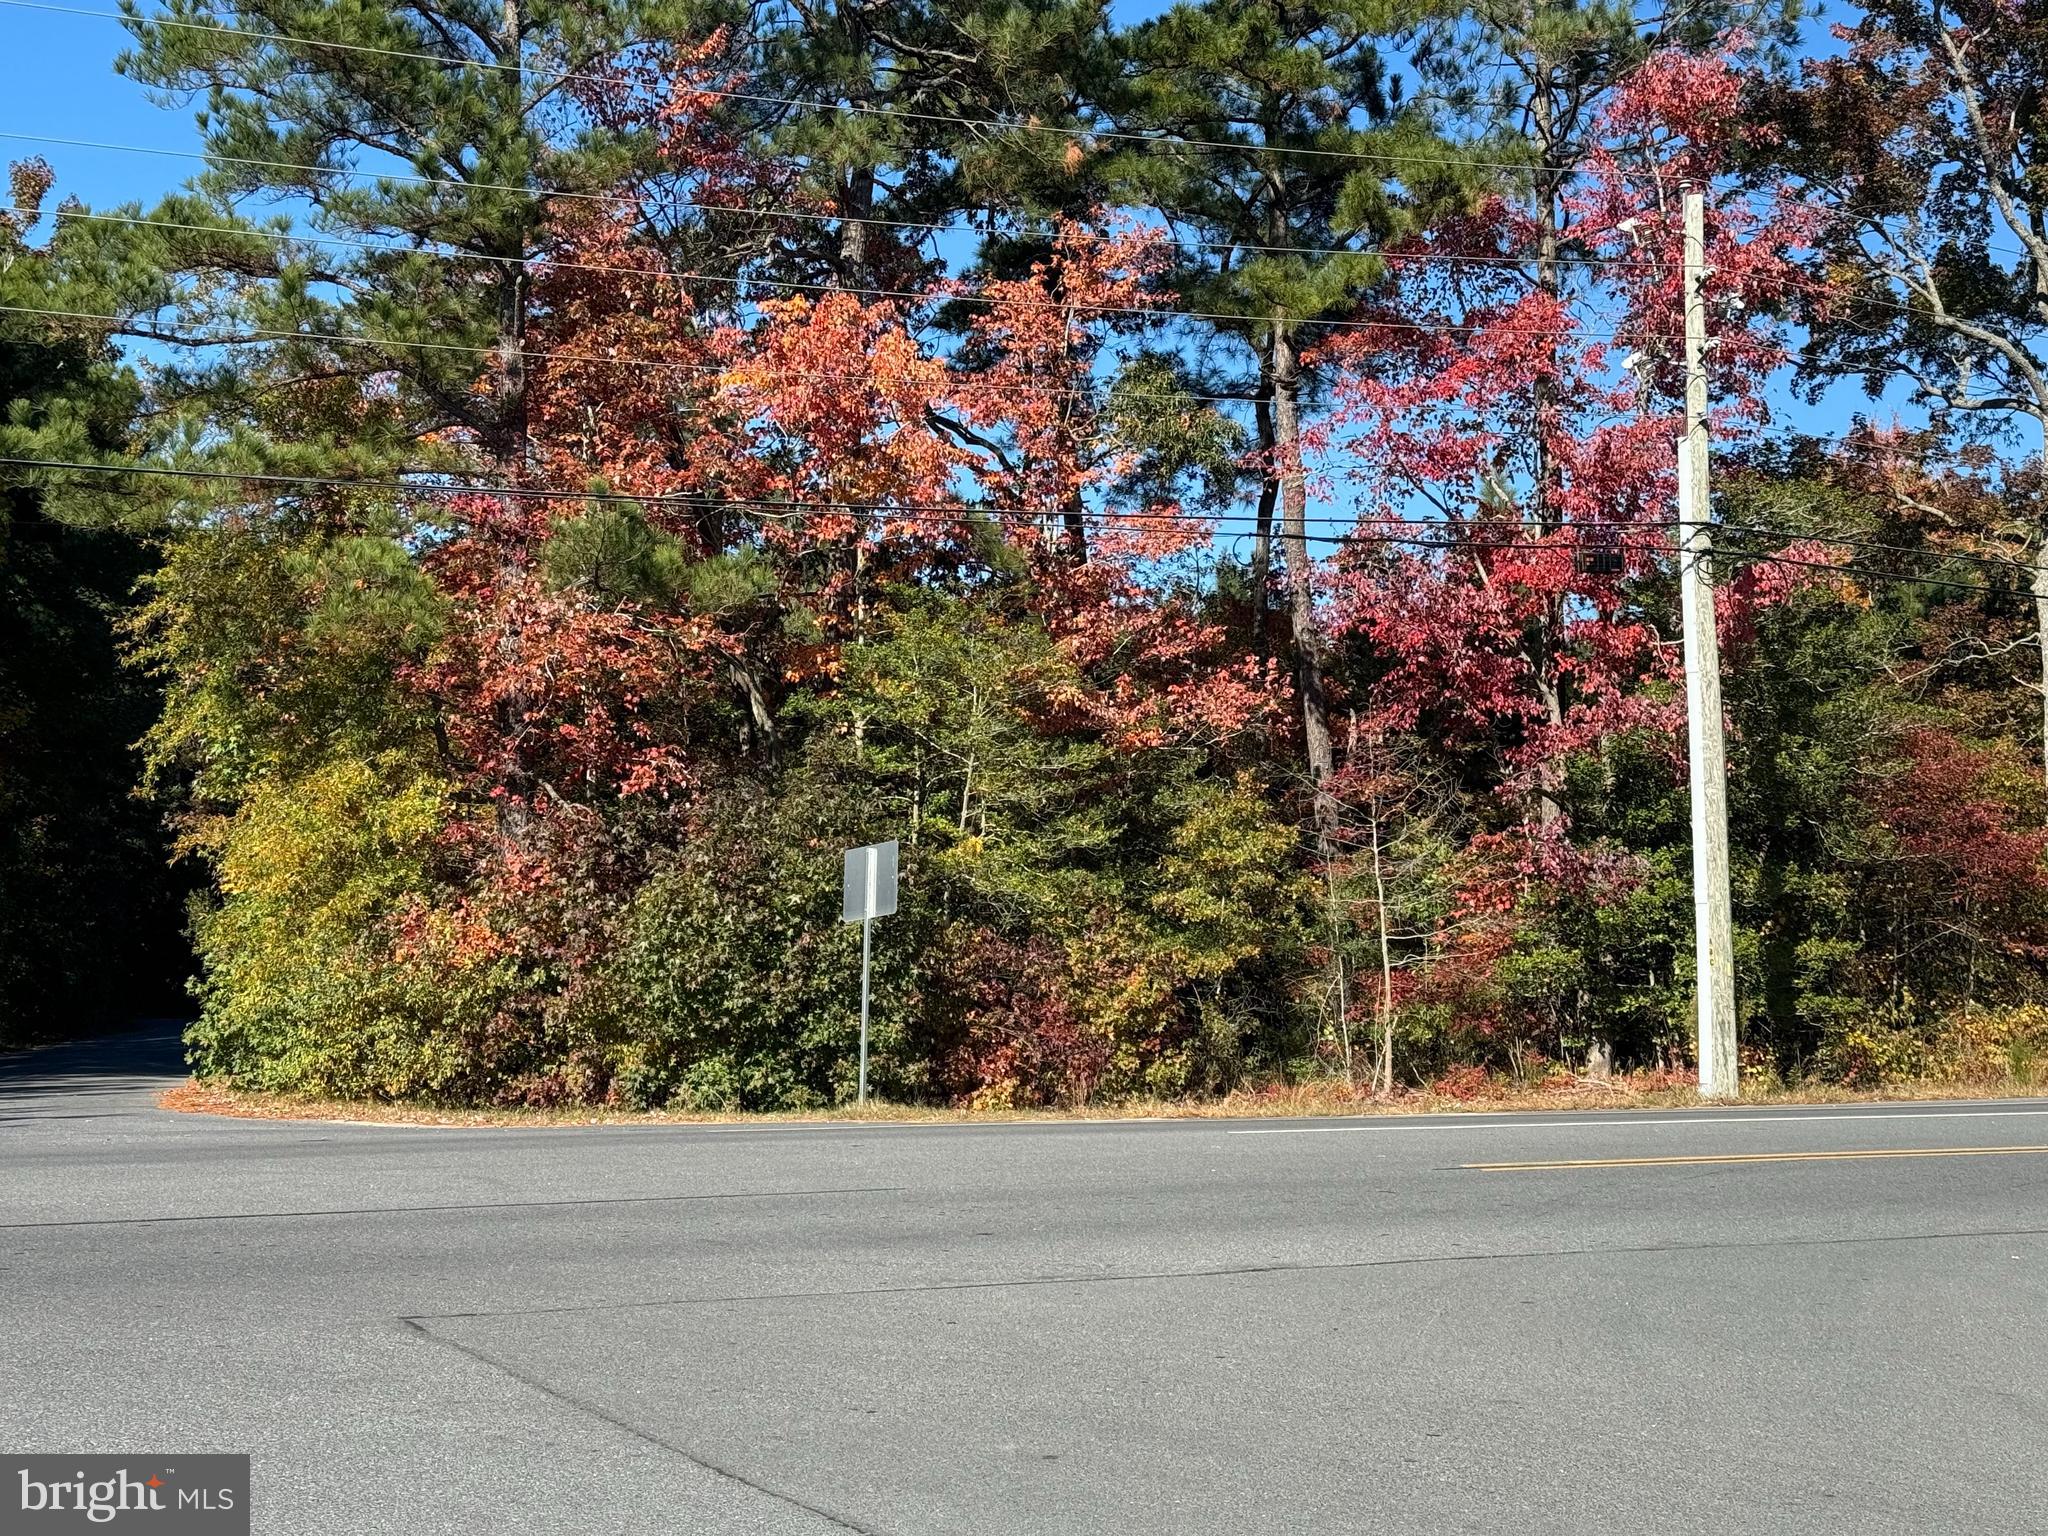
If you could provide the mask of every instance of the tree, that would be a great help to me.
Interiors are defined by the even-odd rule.
[[[189,236],[178,265],[220,277],[232,302],[211,305],[219,330],[245,330],[270,363],[271,388],[310,390],[329,380],[391,376],[406,386],[388,429],[401,453],[435,432],[458,431],[498,465],[518,466],[524,457],[530,267],[547,214],[546,195],[609,186],[628,147],[611,138],[565,138],[578,124],[564,75],[611,67],[654,14],[647,7],[453,4],[418,7],[372,4],[343,11],[298,0],[264,0],[224,8],[179,2],[130,24],[139,41],[119,67],[168,97],[203,95],[207,167],[192,198],[172,201],[169,222],[212,224],[230,234]],[[225,210],[253,198],[292,202],[313,234],[306,243],[234,240],[243,223]]]
[[[1797,87],[1759,86],[1757,110],[1781,126],[1784,146],[1772,162],[1790,175],[1795,194],[1828,211],[1814,270],[1815,375],[1860,375],[1875,396],[1903,376],[1946,425],[1968,433],[1976,422],[1998,428],[2020,418],[2032,423],[2048,456],[2048,233],[2048,204],[2041,192],[2044,135],[2042,58],[2048,24],[2028,8],[1931,0],[1876,0],[1853,25],[1837,26],[1845,56],[1806,61]],[[2048,688],[2048,519],[2028,507],[2008,532],[2031,563],[2041,683]],[[2048,707],[2037,724],[2044,769],[2048,769]]]
[[[121,667],[122,630],[153,557],[118,498],[23,465],[0,465],[0,1040],[10,1044],[105,1023],[133,1010],[174,1007],[180,955],[178,887],[154,808],[132,794],[137,766],[133,750],[159,703],[145,681]],[[138,384],[103,339],[61,333],[25,314],[0,316],[0,457],[87,461],[119,454],[132,439]],[[10,310],[97,309],[105,295],[57,249],[28,239],[53,180],[46,164],[29,162],[11,167],[11,208],[0,212],[0,299]]]
[[[1326,787],[1336,768],[1323,644],[1317,611],[1317,571],[1309,537],[1305,354],[1327,321],[1349,312],[1386,272],[1376,250],[1413,230],[1438,198],[1455,195],[1459,182],[1446,150],[1391,89],[1379,45],[1402,19],[1378,4],[1214,0],[1177,6],[1121,38],[1122,74],[1108,110],[1119,131],[1152,142],[1119,148],[1103,177],[1194,237],[1191,260],[1171,281],[1205,325],[1250,351],[1256,363],[1261,492],[1252,561],[1255,632],[1262,646],[1274,521],[1285,556],[1293,671],[1319,856],[1331,857],[1335,811]]]
[[[2041,797],[2012,746],[2041,708],[2010,669],[2029,646],[2035,545],[2000,542],[2039,486],[1949,433],[1860,430],[1836,446],[1765,432],[1794,295],[1836,359],[1878,366],[1831,317],[1911,296],[1793,264],[1819,220],[1770,177],[1835,161],[1797,112],[1826,93],[1764,84],[1765,49],[1706,37],[1733,13],[1205,0],[1114,32],[1089,3],[417,8],[333,12],[258,0],[140,20],[132,68],[164,92],[205,91],[210,169],[151,219],[70,209],[43,247],[10,219],[0,269],[11,304],[113,318],[0,325],[10,457],[76,461],[7,477],[0,701],[0,872],[47,887],[54,863],[129,858],[113,738],[87,734],[45,676],[74,672],[109,728],[146,696],[111,672],[121,584],[139,573],[144,606],[119,626],[163,692],[147,766],[212,887],[193,909],[204,1015],[189,1037],[205,1073],[282,1091],[532,1104],[814,1106],[851,1093],[852,953],[834,901],[843,846],[901,837],[905,908],[885,931],[874,1079],[891,1095],[993,1105],[1187,1093],[1328,1071],[1470,1092],[1501,1070],[1528,1084],[1678,1066],[1686,1048],[1688,836],[1679,766],[1669,463],[1678,402],[1679,190],[1707,187],[1738,937],[1752,1066],[1870,1077],[2026,1028],[1977,1015],[2039,999],[2048,947]],[[54,902],[0,913],[0,938],[74,978],[98,915]],[[1217,549],[1218,515],[1255,492],[1250,573]],[[1426,98],[1408,100],[1381,52],[1412,48]],[[130,377],[115,364],[121,335],[161,338]],[[1348,529],[1313,559],[1320,505]]]
[[[1730,679],[1732,839],[1747,1037],[1789,1072],[1817,1061],[1829,1070],[1864,1050],[1854,1042],[1906,1030],[1922,1037],[1953,1011],[2018,1003],[2039,985],[2026,954],[2031,926],[2025,838],[2038,791],[2016,767],[2034,707],[2010,667],[2032,647],[2026,575],[1969,560],[1958,535],[2005,520],[1992,481],[1917,462],[1919,438],[1878,433],[1850,442],[1764,451],[1723,475],[1729,524],[1826,531],[1863,540],[1851,572],[1805,585],[1750,617]],[[1972,885],[1973,869],[1999,875],[1997,938],[1972,920],[1972,901],[1992,892]]]
[[[1593,124],[1586,182],[1562,203],[1597,276],[1581,280],[1620,310],[1615,332],[1590,334],[1577,309],[1515,269],[1530,221],[1503,199],[1446,230],[1448,263],[1404,265],[1381,331],[1365,327],[1333,341],[1343,418],[1357,425],[1355,480],[1366,502],[1341,574],[1338,628],[1371,650],[1374,728],[1429,733],[1467,753],[1498,754],[1498,787],[1527,812],[1531,869],[1577,884],[1586,850],[1573,848],[1563,786],[1570,759],[1633,731],[1673,732],[1680,704],[1668,593],[1654,583],[1664,555],[1677,390],[1679,187],[1711,182],[1732,156],[1738,76],[1729,61],[1667,51],[1645,63]],[[1757,419],[1759,381],[1783,362],[1783,345],[1764,320],[1784,306],[1799,221],[1759,215],[1733,187],[1717,198],[1711,256],[1717,307],[1715,381],[1727,429]],[[1429,509],[1441,520],[1407,533],[1411,506]],[[1641,374],[1613,368],[1614,348],[1631,348]],[[1505,260],[1469,268],[1458,259],[1487,251]],[[1607,1045],[1596,1038],[1589,1050],[1602,1071]]]
[[[1426,11],[1410,34],[1417,74],[1448,122],[1463,124],[1478,153],[1502,164],[1506,200],[1491,219],[1463,232],[1474,244],[1442,244],[1445,255],[1474,255],[1495,266],[1494,281],[1526,293],[1532,302],[1519,322],[1530,330],[1515,364],[1530,375],[1519,426],[1527,461],[1515,465],[1527,514],[1544,535],[1555,535],[1568,519],[1568,467],[1559,457],[1577,431],[1570,342],[1545,315],[1563,316],[1585,293],[1600,270],[1584,261],[1598,243],[1612,244],[1612,230],[1581,226],[1595,205],[1583,196],[1583,184],[1602,156],[1612,155],[1618,93],[1642,94],[1637,76],[1649,61],[1678,52],[1714,53],[1755,30],[1781,38],[1796,14],[1796,0],[1683,5],[1576,4],[1568,0],[1480,0]],[[1553,728],[1563,725],[1568,647],[1566,606],[1555,597],[1525,616],[1525,658]],[[1547,826],[1562,810],[1547,786],[1531,784],[1538,815]]]
[[[735,29],[747,67],[775,88],[740,106],[763,153],[796,166],[801,196],[825,217],[797,222],[789,235],[790,270],[855,286],[920,287],[941,268],[924,248],[928,231],[965,219],[1002,245],[1031,214],[1080,214],[1088,210],[1087,180],[1076,177],[1078,149],[1064,130],[1074,128],[1105,55],[1104,10],[1086,0],[984,0],[935,6],[928,0],[802,0],[790,5],[751,5]]]
[[[1338,899],[1364,951],[1353,972],[1368,980],[1357,989],[1365,998],[1373,1052],[1368,1079],[1377,1095],[1389,1096],[1395,1088],[1397,1032],[1403,1005],[1415,995],[1419,979],[1445,958],[1457,927],[1455,860],[1466,833],[1467,805],[1444,760],[1413,737],[1392,734],[1375,721],[1362,728],[1356,711],[1350,717],[1346,757],[1334,793],[1343,809],[1340,837],[1345,856],[1337,887]],[[1348,1018],[1344,1046],[1351,1047]]]

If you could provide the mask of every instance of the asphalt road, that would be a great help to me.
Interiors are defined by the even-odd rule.
[[[257,1529],[281,1533],[1376,1532],[2048,1532],[2048,1103],[1377,1120],[895,1127],[438,1130],[177,1117],[152,1106],[179,1065],[162,1033],[0,1060],[0,1450],[253,1453]]]

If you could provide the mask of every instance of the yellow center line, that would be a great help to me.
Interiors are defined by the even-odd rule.
[[[1760,1163],[1960,1156],[1986,1156],[2048,1154],[2048,1145],[1956,1147],[1668,1156],[1625,1158],[1474,1163],[1461,1165],[1463,1169],[1473,1171],[1515,1171]]]

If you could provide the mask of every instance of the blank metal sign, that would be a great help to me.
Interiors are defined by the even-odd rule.
[[[846,850],[844,861],[844,888],[842,917],[844,921],[860,921],[894,914],[897,909],[898,842],[891,840]]]

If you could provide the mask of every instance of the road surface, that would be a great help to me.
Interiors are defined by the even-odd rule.
[[[2048,1102],[1652,1114],[984,1126],[444,1130],[210,1119],[157,1111],[153,1095],[179,1072],[175,1042],[163,1032],[0,1060],[0,1450],[253,1454],[257,1530],[284,1533],[809,1533],[1604,1532],[1999,1533],[2048,1529]]]

